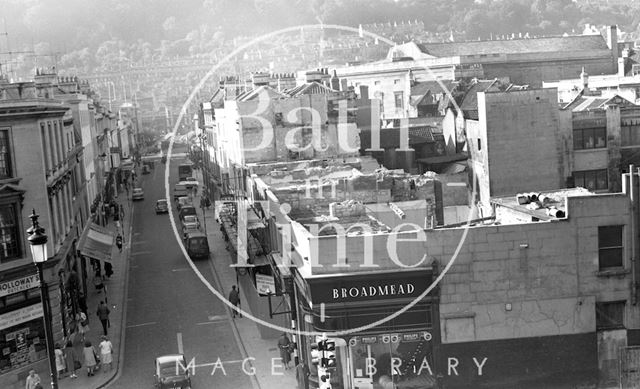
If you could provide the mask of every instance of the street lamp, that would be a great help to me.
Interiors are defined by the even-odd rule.
[[[209,193],[208,182],[209,180],[207,172],[207,167],[208,161],[205,161],[204,144],[207,138],[207,136],[202,129],[202,133],[198,135],[200,140],[201,156],[201,162],[200,160],[201,165],[203,181],[202,195],[203,196],[206,189],[206,196],[204,201],[208,201],[207,200],[211,194]],[[206,207],[201,203],[202,207],[203,219],[204,231],[206,235]],[[202,196],[201,200],[202,202]]]
[[[52,389],[58,389],[57,375],[53,342],[53,335],[49,302],[48,287],[44,279],[43,270],[43,266],[48,257],[47,248],[48,237],[45,233],[45,229],[39,226],[38,219],[39,215],[35,214],[35,208],[30,216],[33,225],[26,231],[30,245],[33,261],[37,268],[40,281],[40,290],[43,309],[43,314],[45,329],[45,337],[51,377],[51,385]]]

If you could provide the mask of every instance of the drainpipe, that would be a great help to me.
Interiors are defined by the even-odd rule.
[[[637,195],[635,174],[636,174],[634,165],[632,163],[629,167],[629,195],[631,203],[632,216],[630,225],[632,241],[631,244],[631,259],[632,287],[631,300],[633,305],[637,305],[637,273],[638,269],[637,260],[637,251],[638,242],[637,229],[638,218]]]

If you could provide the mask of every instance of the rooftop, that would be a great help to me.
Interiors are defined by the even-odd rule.
[[[571,188],[558,190],[542,192],[524,193],[513,196],[499,197],[494,198],[490,201],[498,207],[505,207],[522,215],[536,218],[531,220],[546,221],[560,219],[566,217],[566,205],[565,198],[570,197],[592,195],[593,193],[586,189],[582,188]],[[501,221],[499,217],[496,221]]]
[[[601,35],[593,35],[589,36],[579,35],[574,36],[558,37],[549,37],[503,40],[433,43],[421,43],[417,45],[423,53],[437,57],[447,57],[473,55],[510,54],[543,53],[561,52],[582,51],[588,52],[596,50],[609,50],[605,41]]]

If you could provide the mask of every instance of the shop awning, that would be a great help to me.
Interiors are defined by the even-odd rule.
[[[113,232],[94,223],[90,223],[84,230],[78,244],[78,249],[82,255],[98,260],[106,262],[112,262],[111,254],[114,243],[114,236]]]

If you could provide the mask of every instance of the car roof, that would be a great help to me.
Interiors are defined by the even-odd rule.
[[[181,359],[184,359],[184,355],[180,354],[172,354],[170,355],[166,355],[157,357],[155,361],[159,364],[162,364],[171,363]]]
[[[166,199],[162,198],[164,199],[159,199],[158,198],[157,203],[162,202],[167,203],[167,199]]]
[[[192,207],[195,211],[195,206],[191,205],[186,205],[181,208],[181,212],[186,209],[191,209]]]
[[[143,189],[139,187],[136,187],[132,190],[136,191],[137,190],[142,191]]]
[[[199,230],[193,230],[195,231],[191,231],[187,232],[187,238],[196,237],[205,237],[206,239],[206,234],[203,232]]]

